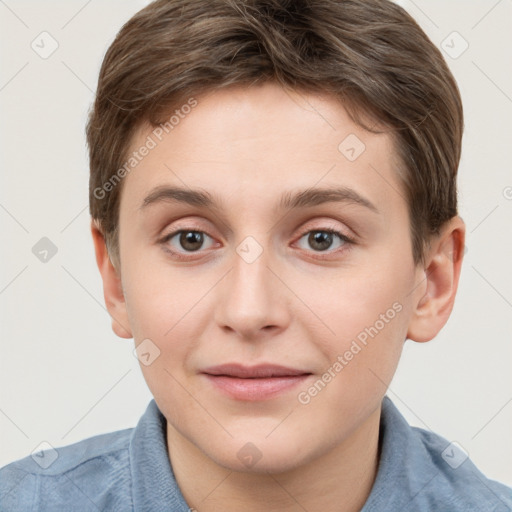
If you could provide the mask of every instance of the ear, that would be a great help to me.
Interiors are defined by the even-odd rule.
[[[426,257],[426,267],[418,272],[419,280],[423,280],[422,286],[418,287],[419,293],[413,304],[413,312],[409,326],[407,338],[419,342],[426,342],[435,337],[447,321],[452,311],[458,285],[464,252],[465,242],[465,224],[459,216],[455,216],[443,226],[439,235],[432,240],[430,248]]]
[[[128,339],[133,337],[129,324],[124,295],[120,275],[117,270],[113,266],[108,253],[104,237],[96,221],[92,218],[91,223],[91,231],[95,250],[96,260],[103,282],[104,298],[107,309],[112,319],[112,329],[117,336]]]

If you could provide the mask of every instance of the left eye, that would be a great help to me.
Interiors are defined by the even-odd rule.
[[[332,248],[333,243],[337,238],[340,244],[332,250],[334,250],[352,241],[350,239],[341,233],[334,230],[313,230],[304,234],[300,239],[301,240],[306,239],[307,243],[317,252],[322,252]]]

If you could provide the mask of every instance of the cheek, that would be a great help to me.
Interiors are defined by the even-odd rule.
[[[393,338],[402,332],[407,321],[407,315],[403,313],[407,308],[408,296],[414,285],[413,272],[407,273],[405,265],[400,272],[397,263],[383,260],[376,263],[350,268],[339,269],[314,278],[295,279],[295,291],[299,297],[304,297],[312,315],[303,316],[300,320],[306,328],[318,324],[323,332],[321,344],[329,352],[329,347],[336,352],[346,348],[346,344],[357,338],[363,343],[367,338],[379,335],[380,339]]]
[[[307,388],[298,390],[297,399],[303,412],[320,429],[327,415],[331,425],[342,425],[349,429],[354,428],[378,407],[396,370],[402,350],[407,330],[407,318],[408,312],[395,288],[388,289],[382,282],[374,281],[371,286],[360,287],[361,293],[357,300],[352,295],[350,300],[340,291],[333,298],[324,314],[335,334],[329,337],[324,335],[320,350],[326,363],[315,380]],[[334,440],[339,434],[335,429],[330,432]]]
[[[172,336],[174,331],[185,318],[195,315],[194,305],[207,290],[205,282],[198,276],[192,273],[173,269],[170,265],[163,262],[163,258],[154,259],[143,265],[144,258],[142,253],[138,255],[134,250],[123,262],[123,268],[126,297],[126,306],[135,339],[153,338],[163,341]]]
[[[327,385],[318,382],[317,390],[311,390],[311,395],[326,389],[324,398],[327,402],[340,400],[341,394],[349,402],[373,395],[378,396],[383,394],[396,369],[406,336],[410,315],[409,293],[413,287],[413,273],[408,271],[405,262],[382,258],[368,268],[364,267],[342,270],[327,280],[320,280],[315,289],[311,287],[308,296],[308,304],[329,330],[322,328],[322,337],[309,333],[324,357],[323,380]]]
[[[162,265],[155,262],[151,265],[143,266],[138,263],[134,253],[126,262],[126,308],[136,345],[146,344],[151,355],[151,363],[147,364],[139,355],[141,369],[150,389],[157,398],[162,392],[176,396],[179,390],[179,382],[183,382],[184,375],[189,363],[190,356],[196,349],[205,326],[205,319],[211,316],[211,312],[205,311],[209,301],[202,299],[211,287],[212,276],[201,275],[197,272],[186,272],[172,269],[167,265]]]

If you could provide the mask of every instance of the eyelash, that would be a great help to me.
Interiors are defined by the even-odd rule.
[[[356,242],[353,238],[349,237],[341,232],[331,228],[317,228],[315,229],[310,229],[302,233],[298,239],[299,241],[306,235],[314,232],[327,233],[331,235],[336,235],[344,244],[342,248],[332,251],[312,251],[312,252],[321,254],[327,252],[330,256],[334,253],[349,251]],[[178,234],[191,232],[204,234],[213,239],[208,233],[199,229],[188,227],[190,228],[182,228],[175,230],[171,233],[164,236],[164,237],[158,242],[164,246],[164,250],[177,259],[183,261],[190,261],[192,258],[183,255],[183,253],[175,251],[169,248],[168,242]],[[315,259],[323,260],[328,258],[321,256],[314,256]],[[189,254],[193,255],[198,253],[201,251],[189,251]]]

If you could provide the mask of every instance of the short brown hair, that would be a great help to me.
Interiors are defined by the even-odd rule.
[[[411,16],[403,8],[387,0],[157,0],[133,16],[121,29],[106,54],[100,72],[95,102],[91,111],[86,131],[90,158],[90,213],[103,233],[112,262],[117,266],[120,262],[118,238],[119,207],[122,184],[105,188],[122,166],[135,131],[145,122],[157,126],[174,107],[194,95],[232,85],[254,85],[270,81],[298,91],[327,93],[340,100],[356,123],[372,132],[375,125],[385,126],[393,136],[400,164],[397,168],[408,204],[414,261],[423,263],[426,244],[445,222],[457,214],[456,176],[460,158],[463,124],[462,104],[458,87],[441,53]],[[363,117],[374,122],[373,127],[363,122]]]

